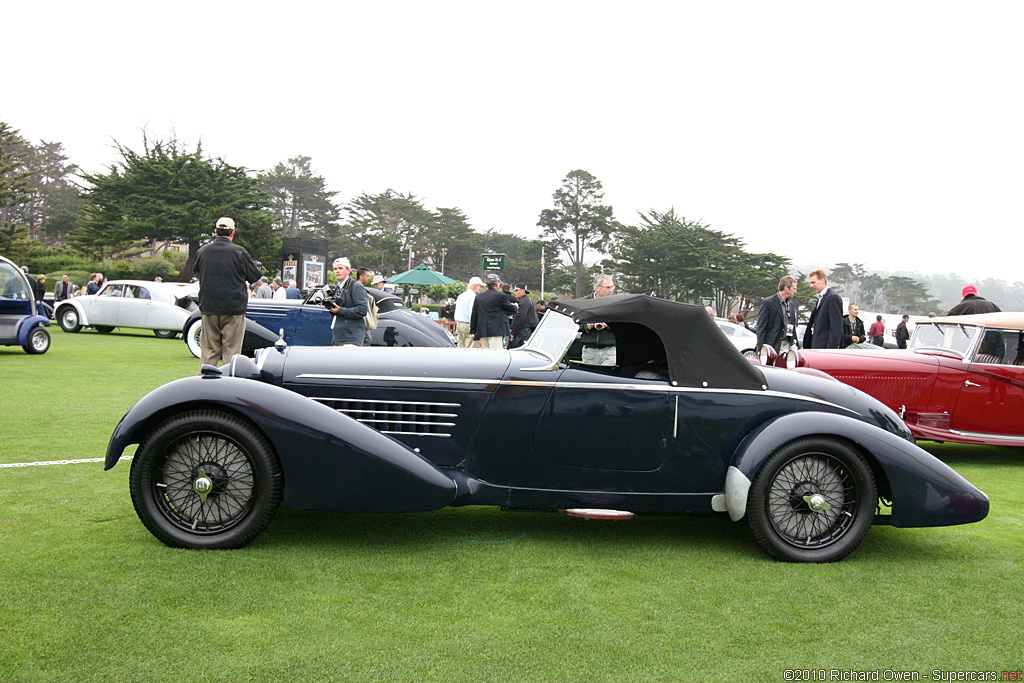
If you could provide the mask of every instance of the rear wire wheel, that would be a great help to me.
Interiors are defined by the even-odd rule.
[[[810,437],[797,440],[785,445],[768,458],[755,476],[749,492],[746,516],[756,542],[774,559],[795,562],[829,562],[841,560],[856,548],[870,529],[877,501],[877,487],[870,467],[863,457],[844,441],[826,437]]]
[[[130,490],[136,513],[152,534],[169,546],[189,548],[237,548],[246,545],[268,526],[282,500],[282,480],[280,465],[267,439],[247,422],[233,415],[207,410],[183,413],[159,423],[143,440],[131,465]]]

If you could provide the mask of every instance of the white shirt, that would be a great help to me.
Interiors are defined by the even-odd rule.
[[[474,304],[477,293],[471,289],[468,289],[457,297],[454,316],[456,322],[470,323]]]
[[[273,300],[287,300],[286,289],[282,286],[276,289],[273,294]]]

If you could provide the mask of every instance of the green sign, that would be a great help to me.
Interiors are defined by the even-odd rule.
[[[699,300],[700,305],[705,306],[713,306],[714,302],[713,298],[709,297],[700,297]]]
[[[486,271],[502,271],[504,270],[506,254],[484,254],[480,257],[482,258],[482,269]]]

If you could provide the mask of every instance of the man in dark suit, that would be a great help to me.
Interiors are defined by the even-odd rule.
[[[842,300],[840,296],[828,287],[826,274],[824,270],[818,269],[809,274],[809,281],[811,288],[818,294],[818,301],[810,317],[804,337],[804,348],[821,349],[841,349],[843,332],[842,315]]]
[[[487,289],[475,297],[470,324],[471,335],[480,342],[482,348],[503,349],[504,339],[510,335],[510,325],[509,316],[516,312],[517,306],[511,303],[504,293],[498,288],[501,283],[500,279],[496,274],[487,275],[486,282]]]
[[[767,344],[780,353],[784,351],[783,344],[794,341],[795,337],[796,314],[794,296],[797,290],[797,280],[790,276],[785,276],[779,281],[778,292],[765,299],[762,303],[757,316],[757,338],[756,351],[760,350],[761,346]]]

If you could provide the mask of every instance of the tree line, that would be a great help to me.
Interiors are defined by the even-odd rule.
[[[641,210],[632,224],[616,220],[598,179],[585,170],[570,170],[553,193],[551,206],[538,211],[539,239],[529,239],[495,230],[477,231],[459,207],[428,207],[416,194],[388,189],[342,202],[315,171],[310,156],[295,156],[263,172],[233,165],[174,138],[154,139],[145,133],[138,150],[115,142],[117,158],[104,173],[85,173],[69,160],[59,142],[30,143],[9,125],[0,121],[0,252],[38,272],[97,269],[117,276],[120,270],[191,279],[191,257],[210,236],[215,219],[222,215],[232,216],[240,226],[237,239],[272,276],[281,258],[281,240],[286,237],[326,238],[331,256],[347,254],[354,264],[388,275],[423,263],[463,282],[480,273],[480,254],[505,253],[503,279],[539,289],[541,253],[546,252],[546,291],[579,297],[591,293],[590,280],[599,271],[617,275],[618,291],[644,293],[680,301],[711,301],[718,314],[740,311],[756,313],[761,300],[775,291],[780,277],[790,274],[806,280],[783,254],[749,252],[743,240],[684,217],[673,208]],[[882,277],[866,272],[862,265],[841,263],[831,273],[830,283],[866,308],[923,314],[938,303],[923,283],[911,277]],[[169,255],[163,260],[130,258],[169,243],[187,244],[189,257]]]

